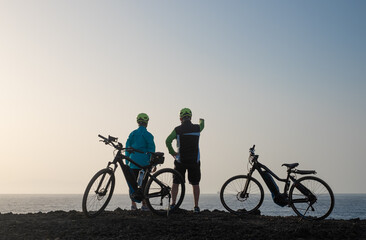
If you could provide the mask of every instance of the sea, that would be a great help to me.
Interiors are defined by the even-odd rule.
[[[0,214],[12,213],[15,214],[38,213],[40,212],[45,213],[55,211],[82,211],[82,194],[0,194]],[[342,219],[346,220],[353,219],[357,219],[366,220],[366,194],[335,194],[335,206],[331,214],[327,219]],[[262,215],[273,216],[297,216],[290,207],[280,207],[273,202],[270,194],[265,194],[265,198],[260,210]],[[220,201],[219,194],[201,194],[200,199],[200,205],[201,211],[206,209],[211,211],[216,210],[225,210]],[[105,210],[112,211],[118,208],[125,209],[130,209],[130,200],[128,194],[115,194]],[[193,196],[187,193],[181,207],[181,208],[189,210],[193,209]]]

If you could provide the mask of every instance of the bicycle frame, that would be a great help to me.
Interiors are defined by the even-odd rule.
[[[257,160],[253,165],[253,166],[248,175],[250,175],[251,176],[254,172],[256,170],[260,173],[261,177],[264,171],[265,171],[268,173],[278,181],[283,182],[285,182],[284,193],[285,193],[288,191],[289,187],[289,182],[290,174],[288,173],[287,177],[283,179],[279,177],[271,170],[266,166],[265,165],[260,163]]]
[[[122,172],[125,178],[128,185],[132,188],[134,192],[138,192],[139,187],[138,187],[134,177],[133,177],[129,167],[122,161],[125,159],[131,162],[135,165],[141,169],[144,169],[145,171],[143,178],[141,189],[144,189],[146,184],[148,180],[148,178],[152,178],[156,183],[162,187],[166,187],[161,181],[153,176],[150,172],[153,166],[154,165],[150,164],[146,166],[142,166],[134,161],[130,158],[122,154],[122,149],[119,149],[113,161],[112,162],[108,162],[107,168],[108,168],[114,172],[115,172],[118,166],[117,162],[121,166]],[[107,185],[106,189],[108,189],[110,182],[108,182]],[[97,189],[98,193],[99,192],[100,184]],[[114,168],[109,167],[113,164]],[[146,198],[146,195],[141,197]],[[104,175],[102,179],[103,181],[104,177]],[[141,191],[139,193],[143,194]],[[158,193],[156,194],[160,194],[162,193]],[[101,180],[100,185],[102,182]],[[107,193],[102,193],[105,194]]]
[[[265,171],[275,178],[277,180],[285,183],[283,194],[288,194],[289,186],[290,188],[290,180],[295,183],[296,182],[296,178],[290,174],[292,173],[307,174],[311,174],[316,172],[314,171],[303,171],[299,170],[295,171],[290,168],[287,171],[287,177],[283,179],[279,177],[265,165],[258,162],[258,159],[259,155],[251,155],[251,157],[253,157],[252,161],[253,165],[249,171],[248,176],[250,178],[256,169],[260,174],[260,175],[264,181],[262,174]],[[310,190],[300,183],[301,184],[296,184],[295,187],[302,193],[314,202],[316,201],[316,197],[312,194]],[[239,195],[242,197],[246,197],[249,184],[249,181],[247,181],[244,188],[243,192]],[[299,199],[295,201],[298,202],[307,202],[307,199]]]
[[[257,177],[253,175],[256,170],[270,191],[274,203],[282,207],[286,206],[291,207],[296,214],[302,219],[313,220],[318,220],[325,219],[332,212],[334,205],[334,195],[332,190],[328,184],[323,180],[315,176],[303,176],[317,173],[313,170],[301,170],[297,169],[298,163],[285,163],[281,165],[287,167],[287,175],[283,178],[277,175],[266,166],[258,161],[259,155],[255,155],[255,145],[249,149],[248,170],[247,174],[242,174],[233,176],[225,181],[220,190],[220,200],[226,210],[232,213],[241,215],[244,214],[257,214],[260,207],[264,200],[265,194],[264,187]],[[284,185],[283,192],[279,189],[278,183],[283,181]]]
[[[89,182],[84,192],[82,203],[82,207],[83,211],[87,217],[94,217],[100,214],[107,206],[113,195],[116,179],[115,172],[120,164],[122,172],[126,180],[129,190],[130,199],[134,202],[138,202],[143,201],[142,205],[149,208],[152,212],[158,215],[167,215],[179,208],[183,201],[185,191],[184,178],[176,170],[169,168],[162,168],[155,172],[156,166],[164,163],[164,152],[146,152],[130,147],[124,148],[122,143],[118,142],[118,138],[113,137],[109,135],[108,138],[98,134],[102,142],[115,148],[113,160],[109,161],[107,166],[96,173]],[[145,164],[134,160],[133,154],[131,159],[128,153],[140,153],[142,157],[145,154],[147,166],[141,166]],[[137,169],[132,171],[129,164],[134,164]],[[179,181],[177,190],[173,183]],[[172,185],[174,185],[174,191],[172,196]],[[139,175],[139,180],[135,179],[137,174]]]

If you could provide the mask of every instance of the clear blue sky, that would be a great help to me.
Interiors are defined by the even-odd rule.
[[[302,169],[316,169],[319,176],[329,183],[336,193],[366,193],[364,169],[366,169],[366,93],[366,1],[214,1],[92,1],[0,0],[0,100],[1,108],[0,193],[82,193],[93,174],[113,158],[112,150],[98,142],[97,134],[118,136],[123,143],[136,125],[135,118],[138,113],[145,112],[150,116],[149,130],[155,137],[157,150],[167,153],[165,167],[173,167],[173,162],[165,146],[165,139],[179,122],[178,111],[185,106],[192,109],[194,123],[200,118],[206,119],[206,126],[201,136],[202,176],[201,189],[203,193],[216,193],[227,178],[237,174],[247,173],[248,148],[255,143],[261,161],[281,176],[286,175],[282,163],[299,162]],[[117,189],[123,192],[128,188],[118,172]]]

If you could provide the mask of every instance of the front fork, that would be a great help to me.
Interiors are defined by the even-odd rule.
[[[104,179],[106,175],[106,172],[102,177],[95,192],[96,193],[101,196],[105,196],[107,194],[107,190],[109,187],[109,186],[111,183],[110,178],[106,186],[105,187],[105,188],[100,189],[104,181]],[[108,162],[107,168],[112,171],[115,172],[117,165],[112,162]],[[113,167],[110,166],[113,165]]]
[[[248,189],[251,177],[253,173],[254,169],[252,167],[247,175],[247,180],[246,182],[243,190],[240,194],[240,198],[248,198]]]

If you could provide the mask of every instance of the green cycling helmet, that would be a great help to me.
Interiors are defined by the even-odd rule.
[[[192,113],[190,109],[188,108],[183,108],[180,112],[180,118],[189,117],[193,116],[192,115]]]
[[[139,113],[141,114],[138,114],[137,118],[137,122],[139,122],[148,123],[149,119],[148,115],[144,113]]]

